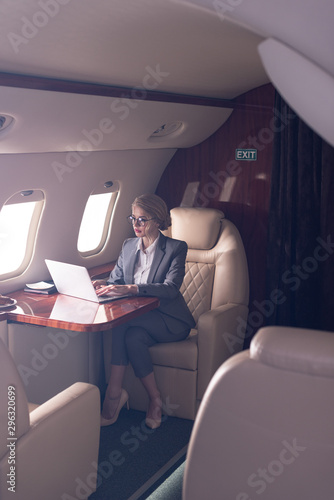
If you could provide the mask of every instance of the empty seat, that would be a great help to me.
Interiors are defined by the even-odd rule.
[[[184,500],[222,499],[247,500],[262,498],[273,500],[292,499],[315,500],[327,500],[333,498],[334,488],[333,462],[334,458],[334,332],[328,332],[282,327],[267,327],[260,330],[251,341],[250,350],[237,354],[224,363],[215,374],[205,394],[194,425],[187,456],[183,488]]]
[[[63,498],[86,498],[96,489],[97,467],[100,427],[100,395],[97,387],[87,383],[76,383],[40,406],[34,405],[29,406],[22,381],[6,345],[0,339],[0,392],[1,396],[0,413],[0,499],[5,500],[13,498],[17,500],[37,500],[41,499],[56,500]]]

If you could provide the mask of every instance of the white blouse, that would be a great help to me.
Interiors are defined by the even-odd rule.
[[[147,283],[149,273],[153,260],[155,253],[156,248],[160,235],[160,233],[152,244],[144,250],[142,246],[142,240],[140,237],[137,246],[137,257],[134,272],[134,284],[142,284]]]

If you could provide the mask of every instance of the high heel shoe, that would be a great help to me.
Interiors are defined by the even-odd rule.
[[[129,409],[129,400],[128,402],[129,397],[127,392],[123,389],[122,389],[120,394],[119,401],[113,416],[109,419],[106,418],[101,415],[101,426],[107,426],[113,424],[117,421],[120,411],[123,407],[126,404],[128,411]]]
[[[147,414],[145,421],[146,426],[153,430],[159,428],[161,424],[162,416],[162,402],[160,398],[156,398],[154,401],[155,405],[155,407],[152,413],[152,417]]]

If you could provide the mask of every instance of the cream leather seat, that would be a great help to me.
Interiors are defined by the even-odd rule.
[[[97,466],[100,426],[100,397],[98,387],[84,383],[76,383],[40,406],[34,405],[29,407],[22,381],[6,345],[0,339],[0,392],[1,396],[0,411],[0,499],[5,500],[15,498],[15,500],[37,500],[41,499],[56,500],[63,498],[87,498],[96,488]]]
[[[215,374],[205,394],[195,422],[188,450],[183,486],[183,500],[223,499],[246,500],[261,498],[272,500],[292,499],[315,500],[327,500],[334,497],[334,476],[333,472],[334,452],[334,332],[329,332],[282,327],[267,327],[260,330],[251,341],[250,349],[234,356],[224,363]]]
[[[154,345],[150,349],[158,386],[162,394],[165,413],[182,418],[194,419],[205,390],[215,371],[231,354],[242,349],[243,343],[242,335],[238,334],[238,325],[247,320],[249,291],[248,270],[243,244],[237,228],[218,210],[203,208],[178,208],[171,209],[172,226],[165,234],[174,238],[186,241],[188,245],[186,273],[181,290],[197,324],[186,341]],[[146,411],[148,402],[146,393],[139,380],[135,378],[131,365],[126,372],[124,386],[129,392],[131,408]],[[107,333],[104,338],[105,346],[106,376],[109,380],[111,349],[111,335]]]

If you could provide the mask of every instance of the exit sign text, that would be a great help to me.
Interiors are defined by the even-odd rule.
[[[255,149],[236,149],[235,155],[235,159],[238,160],[254,161],[257,160],[257,150]]]

